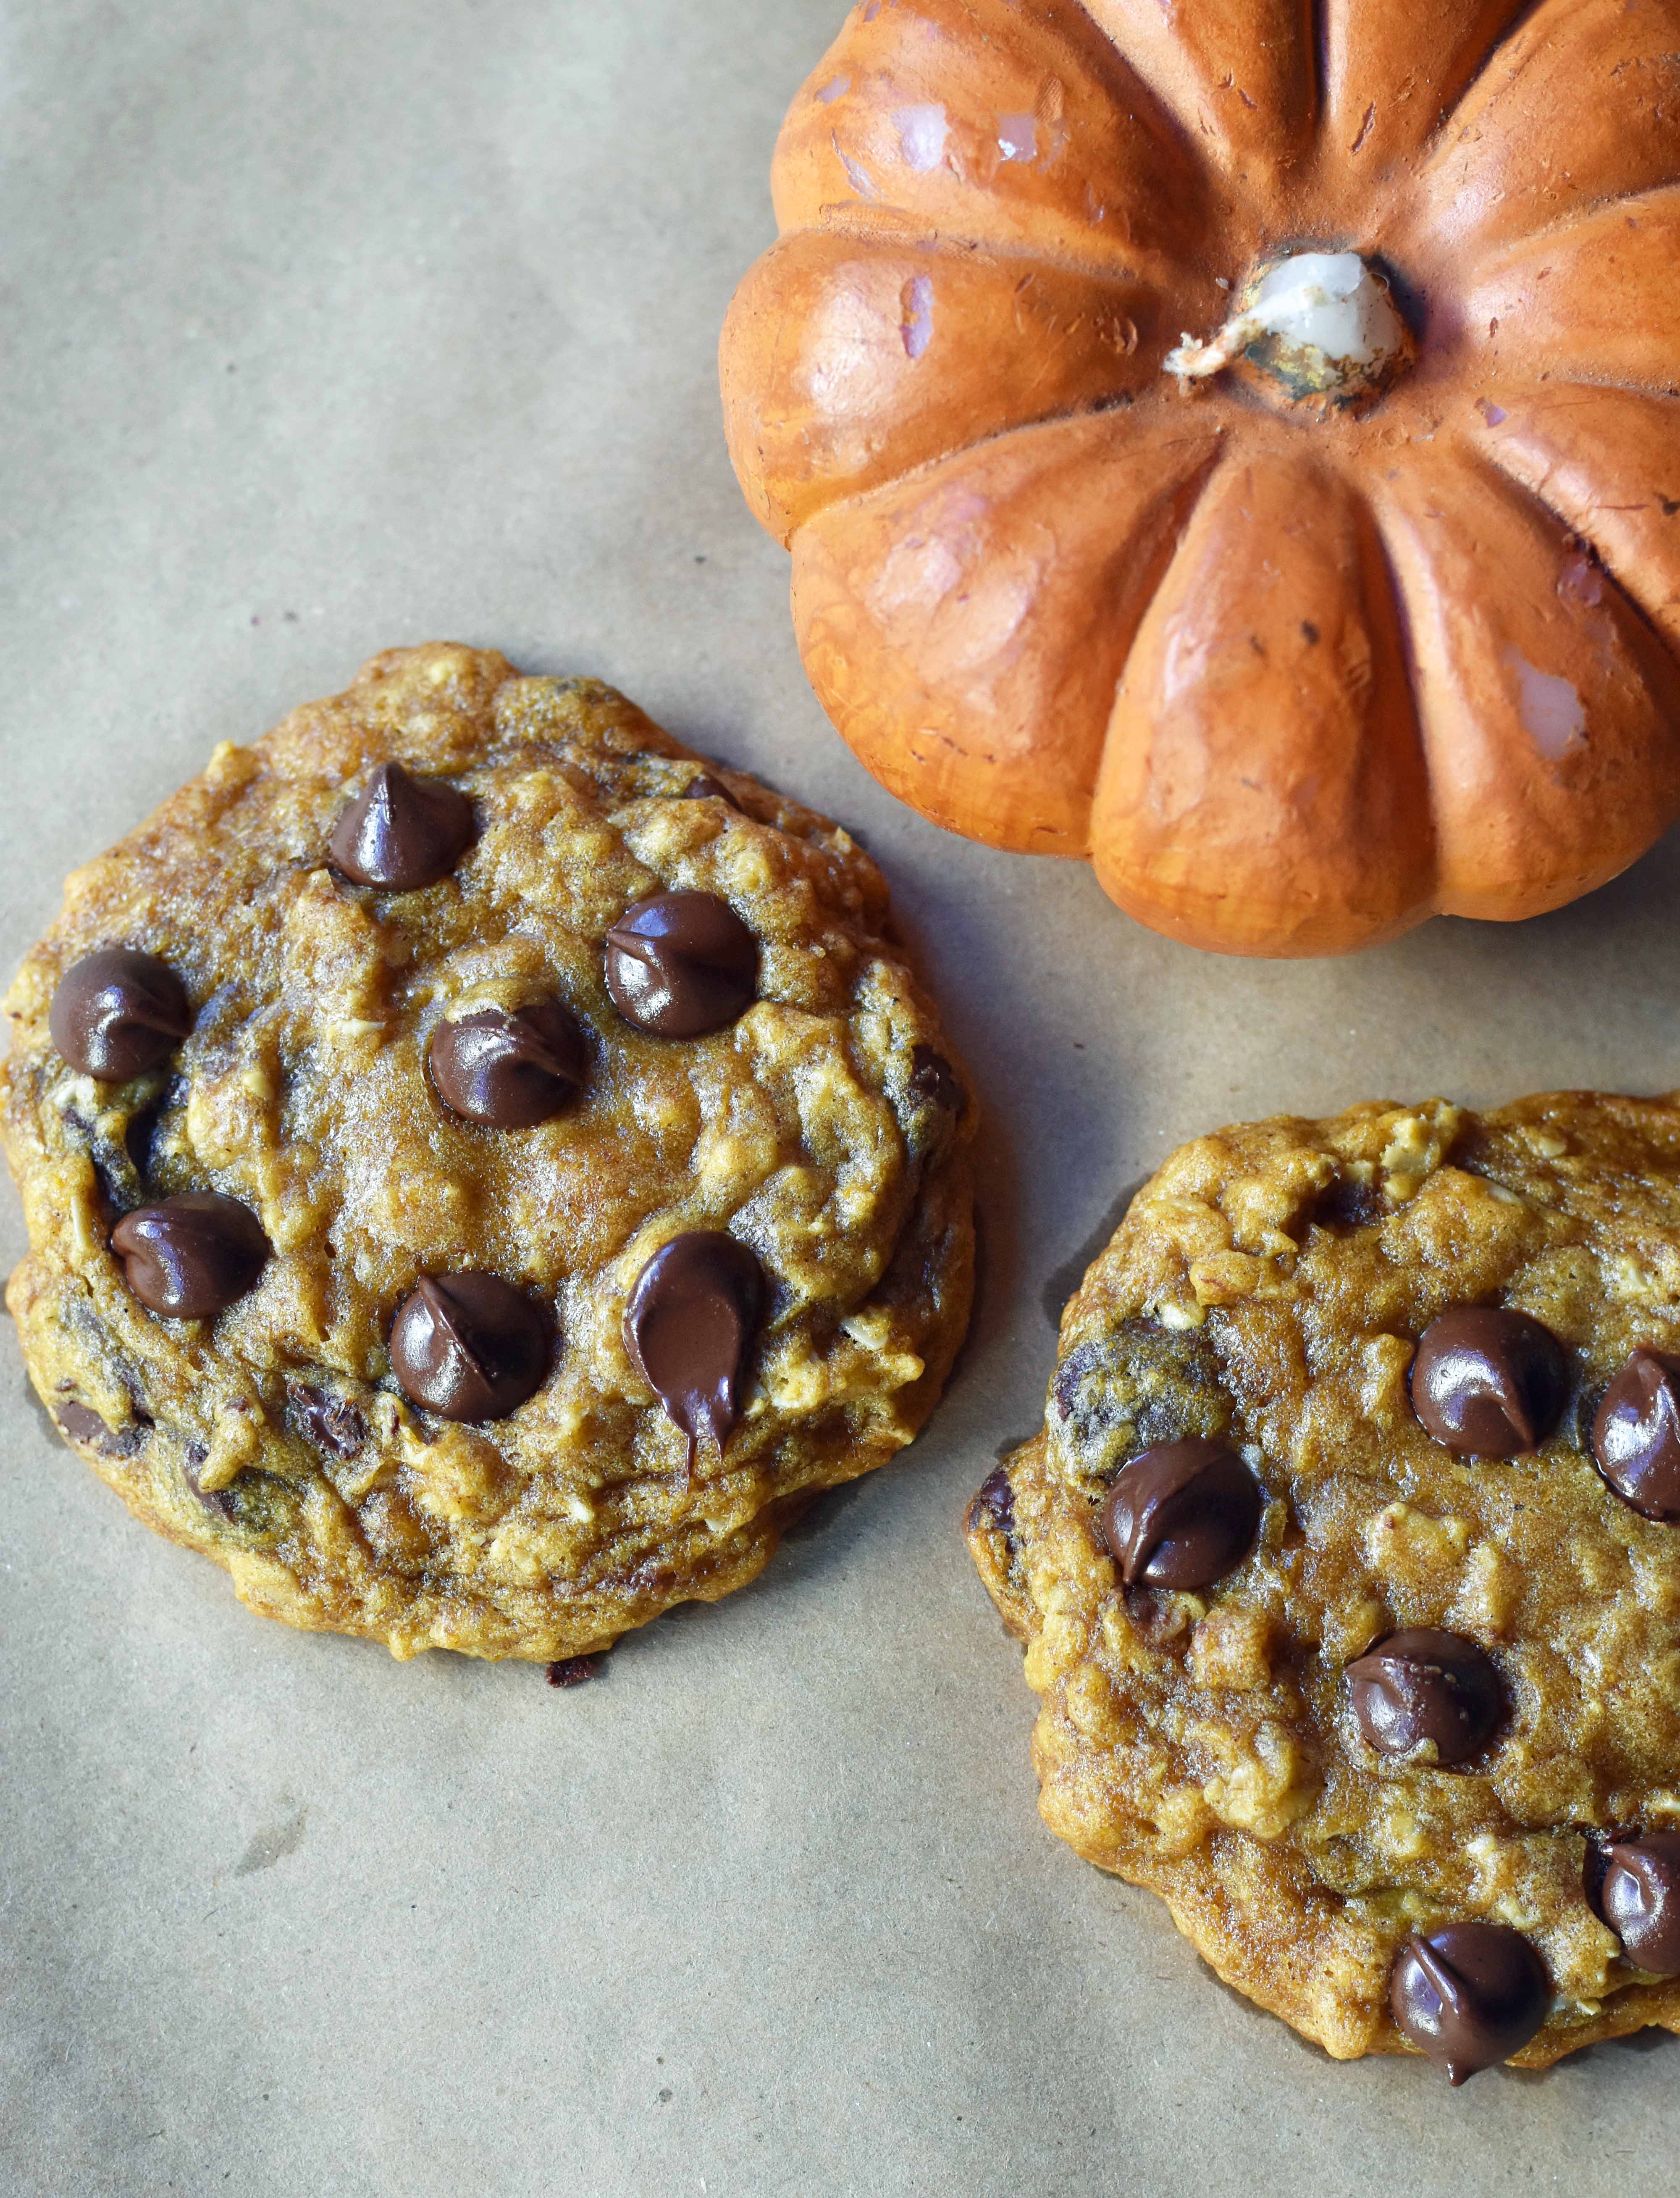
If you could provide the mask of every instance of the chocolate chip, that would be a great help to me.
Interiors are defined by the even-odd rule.
[[[694,1472],[702,1429],[720,1447],[739,1417],[738,1375],[761,1309],[765,1280],[759,1262],[748,1247],[724,1232],[686,1233],[665,1244],[643,1266],[629,1299],[624,1325],[626,1346],[671,1418],[688,1436],[688,1468]]]
[[[69,1440],[100,1446],[112,1431],[101,1415],[92,1409],[77,1402],[69,1402],[55,1408],[55,1418]]]
[[[368,1437],[365,1420],[355,1404],[318,1387],[294,1381],[287,1384],[287,1398],[305,1434],[318,1449],[346,1462],[358,1457]]]
[[[396,1313],[389,1344],[392,1370],[410,1400],[450,1421],[480,1422],[507,1417],[540,1387],[548,1372],[551,1341],[544,1319],[532,1299],[501,1278],[479,1272],[424,1276]]]
[[[720,799],[732,807],[739,807],[734,797],[724,785],[711,774],[702,771],[691,778],[678,798],[692,800],[705,799]]]
[[[1224,1445],[1195,1437],[1143,1451],[1121,1470],[1101,1514],[1101,1534],[1127,1587],[1141,1585],[1188,1590],[1210,1585],[1233,1569],[1248,1552],[1257,1534],[1263,1505],[1262,1492],[1241,1459]]]
[[[962,1085],[950,1062],[933,1048],[919,1044],[914,1050],[908,1089],[912,1102],[932,1105],[953,1114],[960,1114],[964,1103]]]
[[[1426,1743],[1433,1742],[1436,1764],[1445,1767],[1463,1762],[1480,1750],[1500,1722],[1505,1707],[1499,1677],[1490,1658],[1476,1643],[1454,1633],[1424,1627],[1397,1632],[1346,1667],[1352,1703],[1364,1736],[1373,1747],[1387,1757],[1405,1757]]]
[[[654,895],[632,904],[606,936],[605,962],[607,988],[621,1015],[639,1028],[665,1038],[686,1038],[704,1035],[735,1021],[755,997],[759,950],[753,933],[724,900],[704,892],[682,891]]]
[[[236,1517],[237,1503],[232,1491],[227,1488],[207,1492],[201,1486],[196,1471],[208,1458],[208,1446],[195,1441],[188,1445],[183,1469],[183,1477],[190,1492],[206,1512],[230,1521]]]
[[[1351,1230],[1369,1226],[1386,1215],[1386,1205],[1379,1189],[1340,1170],[1311,1204],[1307,1217],[1308,1224],[1332,1230]]]
[[[451,872],[477,834],[472,803],[465,794],[439,782],[416,778],[397,763],[379,765],[363,792],[346,805],[334,828],[328,845],[333,863],[355,883],[408,893],[433,884]]]
[[[547,1683],[551,1687],[567,1689],[587,1683],[598,1676],[603,1661],[604,1652],[596,1652],[550,1662],[547,1666]]]
[[[1453,2085],[1518,2052],[1541,2028],[1549,2010],[1552,1987],[1545,1966],[1530,1940],[1509,1926],[1475,1922],[1451,1925],[1408,1939],[1395,1963],[1390,1981],[1390,2009],[1401,2032],[1444,2068]]]
[[[123,1083],[161,1063],[192,1028],[193,1015],[183,986],[172,970],[154,957],[123,948],[96,952],[75,962],[58,981],[49,1010],[49,1028],[55,1046],[73,1069],[102,1081]]]
[[[1124,1597],[1126,1612],[1132,1626],[1147,1646],[1163,1652],[1183,1640],[1189,1632],[1191,1621],[1184,1605],[1169,1592],[1140,1587],[1125,1589]]]
[[[1420,1340],[1410,1376],[1411,1401],[1418,1418],[1429,1433],[1457,1455],[1504,1458],[1535,1450],[1555,1428],[1566,1404],[1570,1375],[1562,1346],[1542,1324],[1526,1314],[1503,1307],[1456,1308],[1433,1321]]]
[[[1643,1517],[1664,1523],[1680,1524],[1680,1358],[1642,1348],[1636,1349],[1604,1394],[1592,1424],[1591,1451],[1602,1474],[1619,1496]]]
[[[98,1412],[78,1402],[69,1401],[55,1407],[55,1417],[67,1439],[92,1447],[102,1456],[115,1457],[131,1457],[145,1445],[152,1429],[152,1422],[135,1420],[119,1430],[110,1427]]]
[[[585,1081],[586,1057],[582,1032],[566,1006],[552,998],[509,1012],[498,1008],[485,1008],[439,1024],[432,1037],[427,1057],[433,1082],[445,1107],[465,1119],[502,1131],[532,1127],[549,1119],[569,1102]]]
[[[112,1232],[111,1247],[124,1262],[128,1286],[141,1302],[154,1311],[175,1318],[213,1318],[254,1288],[270,1254],[270,1246],[254,1212],[240,1201],[215,1193],[190,1191],[128,1213]]]
[[[966,1531],[970,1534],[999,1531],[1008,1538],[1012,1534],[1014,1520],[1014,1492],[1005,1468],[1000,1465],[988,1476],[968,1505],[965,1522]]]
[[[1588,1898],[1595,1911],[1620,1940],[1625,1957],[1644,1973],[1664,1977],[1680,1976],[1680,1833],[1660,1833],[1634,1840],[1617,1841],[1589,1856]]]

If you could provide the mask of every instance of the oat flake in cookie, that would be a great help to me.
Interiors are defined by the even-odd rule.
[[[430,1646],[565,1665],[685,1598],[716,1599],[753,1578],[813,1492],[878,1467],[913,1437],[936,1401],[968,1317],[972,1268],[968,1099],[933,1011],[891,937],[883,881],[846,834],[743,776],[689,754],[622,697],[595,682],[519,677],[498,655],[438,645],[375,658],[345,695],[304,707],[251,748],[221,747],[204,776],[70,882],[66,911],[13,986],[0,1127],[26,1205],[31,1248],[9,1292],[33,1382],[67,1437],[148,1526],[217,1560],[252,1608],[299,1626],[372,1635],[403,1657]]]
[[[990,1478],[968,1509],[969,1544],[1043,1701],[1032,1744],[1046,1822],[1084,1856],[1164,1896],[1177,1924],[1224,1980],[1340,2057],[1416,2049],[1456,2084],[1505,2059],[1537,2067],[1592,2041],[1680,2016],[1680,1104],[1566,1092],[1478,1115],[1439,1102],[1233,1127],[1183,1148],[1142,1189],[1065,1314],[1043,1433]]]

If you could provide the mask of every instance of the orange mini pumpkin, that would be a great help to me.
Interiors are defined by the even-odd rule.
[[[791,109],[774,160],[780,240],[745,279],[724,331],[722,367],[730,449],[754,512],[793,552],[793,615],[806,671],[834,723],[876,777],[937,823],[997,846],[1089,858],[1112,898],[1147,924],[1205,947],[1268,955],[1340,952],[1400,932],[1436,910],[1508,920],[1558,906],[1625,868],[1680,810],[1680,0],[864,0]]]

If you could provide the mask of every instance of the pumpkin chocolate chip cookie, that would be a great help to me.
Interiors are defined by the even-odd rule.
[[[1539,2067],[1579,2046],[1654,2023],[1680,2031],[1680,1104],[1565,1092],[1480,1115],[1439,1102],[1232,1127],[1176,1152],[1142,1190],[1066,1312],[1043,1432],[989,1479],[968,1509],[970,1547],[1043,1701],[1032,1745],[1045,1820],[1082,1855],[1164,1896],[1177,1924],[1224,1980],[1338,2056],[1420,2049],[1457,2082],[1499,2061]]]
[[[374,1636],[404,1658],[429,1646],[561,1664],[588,1656],[681,1599],[714,1600],[753,1578],[812,1494],[881,1465],[914,1436],[937,1399],[966,1323],[971,1288],[970,1103],[933,1012],[893,939],[880,873],[844,832],[741,775],[701,761],[596,682],[520,677],[499,655],[437,645],[375,658],[345,695],[305,707],[249,748],[220,747],[205,775],[70,882],[66,910],[11,990],[12,1050],[0,1079],[0,1132],[24,1198],[31,1247],[8,1293],[32,1381],[66,1436],[147,1525],[220,1562],[251,1608],[296,1625]]]

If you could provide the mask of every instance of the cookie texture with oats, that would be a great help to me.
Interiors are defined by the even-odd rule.
[[[845,832],[741,774],[695,757],[613,689],[590,680],[521,677],[497,654],[440,644],[376,656],[341,696],[304,706],[253,746],[218,747],[206,773],[68,883],[66,909],[12,986],[0,1129],[25,1204],[31,1249],[9,1289],[32,1381],[67,1439],[147,1526],[222,1564],[251,1608],[295,1625],[375,1637],[403,1658],[430,1647],[551,1662],[596,1651],[682,1599],[715,1600],[753,1578],[815,1492],[878,1468],[913,1438],[937,1400],[967,1322],[971,1289],[970,1102],[933,1008],[893,938],[881,875]],[[683,1232],[729,1232],[763,1274],[724,1438],[691,1445],[636,1357],[625,1310],[650,1257]],[[534,1392],[507,1415],[474,1424],[426,1409],[392,1374],[392,1322],[424,1276],[487,1275],[536,1310],[550,1352]],[[603,940],[629,907],[666,892],[716,895],[757,941],[756,997],[722,1028],[672,1039],[628,1021],[607,990]],[[581,1041],[575,1098],[533,1126],[496,1129],[444,1107],[426,1063],[439,1024],[468,1011],[513,1013],[534,997],[558,1003]],[[171,1318],[143,1303],[110,1239],[122,1217],[184,1193],[235,1198],[259,1220],[270,1252],[257,1282],[214,1317]],[[164,1061],[120,1083],[77,1072],[54,1044],[48,1011],[65,970],[113,947],[161,960],[185,987],[192,1027]],[[353,883],[328,850],[346,804],[392,763],[424,784],[434,810],[470,821],[471,842],[443,876],[413,891]]]
[[[1390,1978],[1412,1936],[1469,1921],[1511,1926],[1542,1955],[1553,1997],[1517,2065],[1538,2067],[1580,2046],[1655,2023],[1680,2031],[1680,1980],[1640,1971],[1596,1909],[1587,1882],[1607,1840],[1680,1831],[1680,1523],[1641,1515],[1602,1476],[1592,1455],[1596,1403],[1635,1351],[1680,1352],[1680,1109],[1674,1102],[1563,1092],[1479,1114],[1445,1103],[1361,1106],[1323,1122],[1284,1118],[1226,1129],[1176,1151],[1141,1192],[1065,1312],[1043,1430],[985,1485],[968,1514],[971,1550],[1041,1700],[1032,1748],[1048,1825],[1088,1859],[1163,1896],[1176,1922],[1224,1980],[1340,2058],[1409,2049],[1390,2009]],[[1409,1382],[1420,1336],[1461,1306],[1504,1307],[1535,1318],[1562,1345],[1567,1397],[1545,1439],[1511,1457],[1459,1456],[1425,1431]],[[1249,1554],[1195,1592],[1124,1584],[1103,1526],[1117,1476],[1145,1450],[1194,1440],[1235,1451],[1259,1482],[1264,1509]],[[1399,1759],[1378,1751],[1355,1712],[1346,1667],[1392,1635],[1421,1627],[1453,1632],[1491,1661],[1505,1701],[1502,1725],[1479,1755],[1447,1769],[1430,1745]]]

